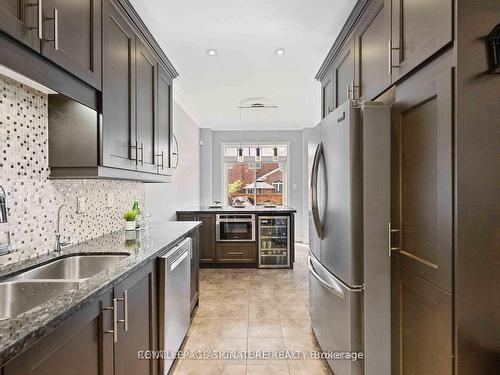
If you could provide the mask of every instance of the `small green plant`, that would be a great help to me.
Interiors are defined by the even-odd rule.
[[[134,210],[129,210],[124,212],[123,216],[126,221],[134,221],[136,218],[137,212]]]

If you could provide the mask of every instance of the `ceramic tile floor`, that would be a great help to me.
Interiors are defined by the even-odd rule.
[[[238,269],[200,269],[200,305],[196,312],[182,350],[187,351],[213,351],[220,350],[243,351],[278,351],[282,350],[301,351],[320,350],[312,330],[308,310],[308,293],[307,246],[296,243],[296,258],[294,270]],[[303,375],[316,375],[331,374],[326,362],[314,359],[309,358],[293,359],[190,359],[178,360],[170,373],[176,375],[246,375]]]

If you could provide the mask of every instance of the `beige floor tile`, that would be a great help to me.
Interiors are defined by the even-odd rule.
[[[327,364],[322,362],[315,363],[311,363],[303,364],[305,363],[297,364],[290,361],[289,366],[290,375],[332,375],[331,371]]]
[[[248,304],[228,304],[222,303],[219,308],[219,319],[241,319],[248,320],[248,314],[249,308]]]
[[[191,323],[189,330],[187,334],[188,336],[197,337],[208,337],[206,336],[212,337],[215,331],[216,324],[217,320],[216,319],[202,318],[195,316]]]
[[[219,364],[207,364],[204,368],[202,373],[199,375],[246,375],[246,364],[233,364],[229,365]]]
[[[205,303],[201,301],[196,311],[195,316],[195,317],[200,318],[209,318],[216,319],[219,315],[219,305],[212,302],[208,303]]]
[[[249,320],[274,319],[280,319],[281,316],[279,308],[279,305],[275,304],[263,304],[255,302],[250,304],[249,309]]]
[[[183,351],[199,351],[208,350],[211,348],[212,340],[213,336],[211,335],[209,336],[188,336],[185,340],[183,345],[182,348]]]
[[[250,320],[248,327],[248,333],[250,338],[281,338],[283,337],[280,320]]]
[[[237,355],[242,352],[247,350],[247,339],[241,338],[227,338],[214,336],[211,347],[211,350],[216,351],[220,357],[216,357],[207,359],[207,364],[220,365],[227,365],[246,364],[246,358],[240,357],[242,358],[226,357],[233,354],[229,352],[233,352]],[[226,356],[221,358],[221,353]]]
[[[313,351],[320,350],[319,346],[315,337],[311,334],[304,334],[303,336],[291,338],[284,338],[285,345],[285,349],[293,351]]]
[[[284,365],[268,364],[270,365],[262,364],[257,364],[253,365],[247,364],[247,370],[246,374],[249,375],[289,375],[288,365]]]
[[[280,352],[283,352],[285,348],[284,340],[281,338],[248,338],[248,351],[252,353],[253,357],[247,360],[247,364],[274,364],[283,365],[287,363],[285,359],[279,359]]]
[[[204,373],[205,361],[203,360],[176,360],[172,368],[169,373],[173,375],[199,375]]]
[[[215,330],[214,337],[219,338],[242,338],[246,339],[248,336],[248,320],[244,319],[238,319],[240,320],[232,319],[227,319],[225,320],[218,320]]]
[[[305,335],[309,335],[313,334],[310,321],[304,319],[302,320],[286,319],[281,320],[281,325],[284,337],[287,338],[303,337]]]
[[[304,320],[309,320],[310,318],[309,314],[308,307],[298,305],[300,306],[281,305],[280,308],[280,317],[281,319]]]

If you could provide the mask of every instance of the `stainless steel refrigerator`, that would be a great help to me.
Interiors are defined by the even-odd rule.
[[[350,100],[341,105],[318,124],[312,131],[308,141],[310,193],[309,222],[310,251],[309,262],[310,314],[314,331],[323,352],[364,352],[364,360],[327,359],[334,375],[390,375],[390,266],[388,232],[390,216],[390,108],[376,102],[366,102],[360,105]]]

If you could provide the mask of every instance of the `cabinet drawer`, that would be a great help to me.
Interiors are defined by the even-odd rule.
[[[217,243],[217,263],[256,263],[256,245],[254,242],[248,243]]]

